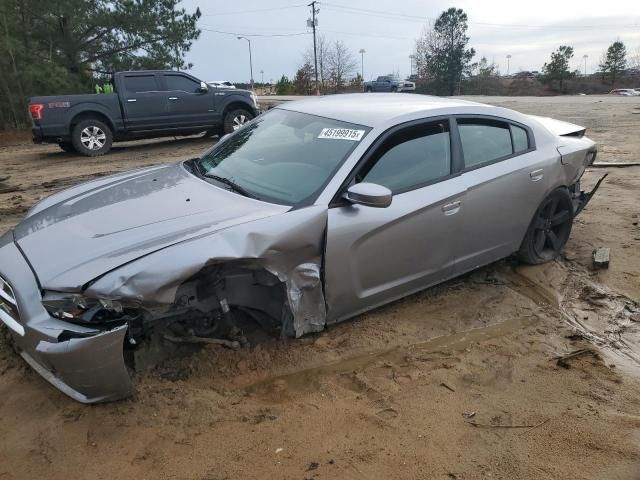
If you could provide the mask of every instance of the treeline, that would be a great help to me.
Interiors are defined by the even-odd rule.
[[[192,14],[179,7],[180,0],[132,0],[124,1],[90,0],[1,0],[0,5],[0,129],[26,127],[29,123],[26,106],[29,97],[37,94],[94,92],[94,84],[103,82],[108,72],[130,69],[190,68],[182,59],[199,33],[197,21],[201,14],[198,8]]]
[[[415,66],[415,74],[410,79],[416,82],[418,92],[440,95],[469,94],[504,95],[515,95],[582,92],[589,93],[601,93],[614,88],[632,74],[637,75],[640,83],[640,49],[630,55],[622,41],[615,41],[603,52],[598,73],[586,79],[584,73],[569,68],[574,55],[574,48],[568,45],[559,46],[551,55],[538,75],[517,74],[507,80],[501,75],[497,65],[487,61],[486,56],[476,61],[476,50],[469,47],[468,16],[462,9],[450,8],[445,11],[431,24],[425,26],[415,44],[415,48],[410,56]],[[317,47],[319,86],[321,93],[360,90],[363,78],[354,72],[359,65],[354,54],[340,41],[331,42],[321,35]],[[292,80],[283,76],[275,86],[278,94],[310,94],[315,90],[313,47],[303,53],[303,63]]]

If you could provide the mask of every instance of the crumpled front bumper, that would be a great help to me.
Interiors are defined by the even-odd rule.
[[[18,311],[17,323],[4,320],[12,334],[16,349],[29,365],[54,386],[72,398],[83,403],[92,403],[115,400],[129,396],[133,393],[133,387],[124,362],[123,347],[127,326],[123,325],[111,330],[101,331],[73,324],[51,317],[41,303],[41,292],[36,278],[27,262],[13,240],[12,232],[7,232],[0,240],[0,277],[10,285]]]

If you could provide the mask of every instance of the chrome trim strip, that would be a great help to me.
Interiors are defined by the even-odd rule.
[[[25,336],[25,331],[23,326],[19,324],[16,320],[7,313],[4,310],[0,309],[0,320],[7,325],[7,327],[16,333],[21,336]]]
[[[0,297],[6,301],[7,302],[17,307],[17,304],[14,297],[11,296],[1,288],[0,289]]]

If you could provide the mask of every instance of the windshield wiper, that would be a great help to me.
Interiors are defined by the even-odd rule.
[[[245,189],[228,178],[219,176],[212,174],[206,173],[204,177],[212,179],[230,187],[234,191],[244,196],[251,198],[258,199],[258,197]]]

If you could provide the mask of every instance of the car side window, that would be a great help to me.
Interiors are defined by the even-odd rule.
[[[388,188],[395,194],[414,189],[447,176],[451,174],[451,159],[450,136],[448,122],[440,122],[433,124],[412,126],[394,134],[379,147],[377,158],[369,169],[365,169],[356,176],[356,182],[367,182],[382,185]]]
[[[517,153],[525,151],[530,148],[528,136],[527,131],[523,128],[519,127],[515,125],[511,125],[511,133],[513,138],[513,142],[514,152]]]
[[[195,81],[190,78],[180,75],[165,75],[165,79],[168,91],[183,91],[189,93],[198,93],[200,88],[200,83]]]
[[[458,121],[458,128],[463,152],[465,167],[467,168],[490,162],[513,153],[509,124],[505,122],[462,119]]]
[[[145,92],[158,91],[155,75],[133,75],[131,76],[124,76],[124,82],[125,88],[128,92],[137,93]]]

